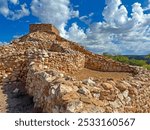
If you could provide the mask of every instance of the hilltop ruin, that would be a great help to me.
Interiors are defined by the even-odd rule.
[[[0,46],[0,82],[3,87],[9,85],[19,83],[16,87],[17,89],[24,88],[29,95],[33,98],[34,108],[40,108],[44,112],[150,112],[150,72],[142,68],[130,66],[130,65],[120,63],[107,58],[101,55],[95,54],[87,50],[82,46],[74,42],[66,40],[59,35],[59,31],[52,25],[48,24],[31,24],[29,34],[12,41],[12,44]],[[89,77],[86,79],[77,79],[76,74],[85,72],[83,70],[89,71],[104,72],[109,72],[128,73],[129,75],[122,79],[116,80],[110,77],[104,79],[104,78]]]

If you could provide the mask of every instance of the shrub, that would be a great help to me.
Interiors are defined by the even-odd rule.
[[[112,54],[104,53],[103,55],[116,61],[128,64],[136,66],[141,66],[148,69],[149,71],[150,69],[150,65],[146,63],[148,62],[146,60],[142,60],[130,59],[126,56],[119,55],[115,56],[110,55]],[[149,57],[150,59],[150,55],[148,55],[147,58]]]
[[[123,63],[127,63],[128,65],[129,61],[129,58],[125,56],[119,56],[121,55],[117,56],[114,56],[112,59],[116,61],[122,62]]]
[[[130,65],[143,66],[147,64],[145,60],[140,60],[133,59],[129,60],[129,63]]]
[[[144,65],[143,67],[149,70],[150,70],[150,65]]]
[[[149,54],[144,58],[149,59],[150,59],[150,54]]]

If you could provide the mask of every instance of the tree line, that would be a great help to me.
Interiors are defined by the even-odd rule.
[[[131,60],[128,56],[118,55],[112,55],[107,53],[103,53],[103,55],[116,61],[123,63],[130,64],[130,65],[143,67],[149,70],[150,70],[150,63],[149,65],[148,60],[150,60],[150,54],[146,55],[144,59],[140,60],[142,59],[138,60],[140,59],[131,58]]]

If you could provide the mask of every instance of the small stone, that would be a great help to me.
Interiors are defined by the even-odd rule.
[[[55,95],[55,89],[52,89],[51,92],[51,94]]]
[[[129,84],[125,82],[122,81],[121,83],[118,83],[116,87],[122,92],[123,91],[127,90],[129,86]],[[131,86],[131,85],[130,84],[130,86]]]
[[[85,103],[90,104],[92,103],[91,100],[87,97],[81,97],[80,100]]]
[[[17,79],[17,77],[16,76],[12,76],[11,79],[11,81],[16,81]]]
[[[62,78],[65,76],[63,75],[65,74],[61,73],[58,75]]]
[[[54,79],[50,76],[45,79],[47,82],[50,82]]]
[[[123,98],[127,98],[129,93],[129,92],[130,91],[126,90],[121,94],[125,97]]]
[[[42,72],[40,73],[41,77],[45,78],[43,79],[49,78],[49,74],[45,72]]]
[[[58,91],[59,93],[57,94],[61,95],[64,95],[65,94],[73,91],[72,87],[68,86],[64,84],[60,84],[58,88],[56,88],[60,90]]]
[[[18,87],[17,89],[16,87],[13,91],[14,94],[17,94],[19,91]]]
[[[79,95],[78,94],[74,92],[69,92],[71,93],[68,93],[62,97],[63,102],[64,101],[68,101],[67,102],[71,100],[78,99],[79,99]]]
[[[32,62],[28,65],[31,66],[35,64],[35,62]]]
[[[44,50],[42,52],[43,57],[47,58],[48,57],[49,57],[48,53]]]
[[[78,100],[74,100],[74,101],[69,102],[67,105],[66,111],[69,112],[73,113],[78,112],[83,108],[83,103],[82,102]]]
[[[100,93],[94,93],[92,94],[94,98],[99,99],[100,97]]]
[[[128,97],[125,99],[125,103],[128,104],[131,102],[131,98],[129,97]]]
[[[90,79],[86,79],[82,81],[84,83],[82,84],[93,86],[96,84],[94,81],[89,78]]]
[[[44,65],[43,68],[44,69],[48,69],[48,66]]]
[[[55,105],[52,109],[52,113],[59,113],[59,106]]]
[[[109,102],[111,107],[115,109],[121,107],[122,104],[119,99],[117,99],[113,102]]]
[[[100,99],[103,100],[110,95],[110,91],[108,90],[102,90],[100,93]]]
[[[90,91],[84,87],[82,87],[80,88],[79,89],[77,92],[81,93],[79,94],[89,95],[90,93]]]
[[[118,98],[122,101],[124,100],[124,98],[123,94],[119,93],[121,94],[118,94]]]
[[[130,96],[134,95],[138,95],[138,90],[134,87],[130,87],[129,90],[129,95],[132,95]]]
[[[97,106],[103,107],[104,106],[104,102],[100,100],[92,99],[92,103]]]
[[[104,89],[108,90],[113,89],[113,86],[111,84],[107,83],[103,83],[102,86]]]

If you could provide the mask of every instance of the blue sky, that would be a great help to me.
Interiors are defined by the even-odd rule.
[[[34,23],[51,23],[55,25],[59,29],[62,36],[68,39],[78,42],[85,47],[90,50],[96,53],[101,53],[106,52],[116,54],[135,54],[137,55],[150,53],[150,0],[87,0],[0,0],[0,44],[3,44],[9,42],[13,39],[28,33],[29,29],[29,24]]]

